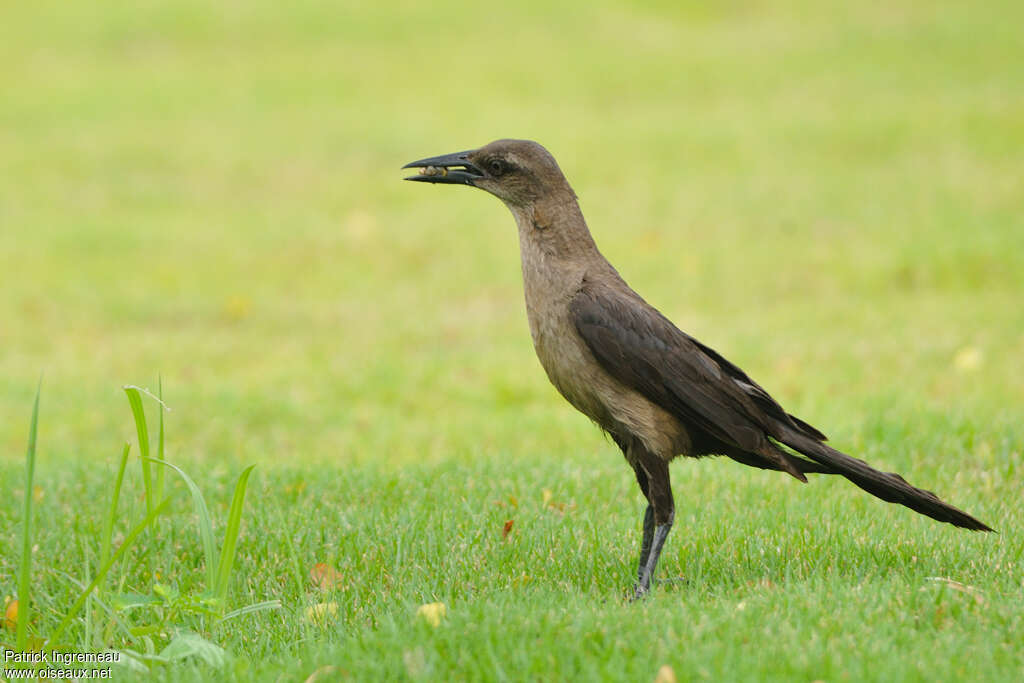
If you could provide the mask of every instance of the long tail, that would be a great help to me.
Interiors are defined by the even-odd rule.
[[[887,473],[876,470],[863,461],[847,455],[812,437],[787,428],[783,443],[826,467],[829,471],[840,474],[864,490],[885,501],[903,505],[934,519],[971,530],[994,531],[989,526],[963,511],[943,501],[932,492],[914,487],[896,473]]]

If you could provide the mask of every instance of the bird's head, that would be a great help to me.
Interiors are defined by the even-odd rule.
[[[536,142],[525,140],[501,139],[477,149],[422,159],[407,164],[402,168],[419,168],[421,173],[405,178],[412,181],[468,185],[485,190],[501,199],[511,207],[527,206],[553,192],[571,190],[555,160],[545,148]]]

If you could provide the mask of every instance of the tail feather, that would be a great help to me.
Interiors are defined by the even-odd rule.
[[[791,469],[795,468],[800,474],[813,473],[835,474],[839,473],[827,465],[800,457],[777,446],[772,442],[768,440],[766,448],[774,449],[775,453],[770,457],[737,449],[722,448],[723,454],[738,462],[755,468],[787,472],[793,474]],[[806,477],[792,475],[797,479],[806,483]],[[782,466],[783,459],[790,464],[789,468]]]
[[[863,461],[852,457],[806,435],[787,429],[783,443],[846,478],[862,489],[887,502],[898,503],[936,520],[971,530],[994,531],[989,526],[963,511],[943,501],[932,492],[912,486],[898,474],[878,471]]]
[[[827,436],[813,426],[797,417],[791,414],[787,414],[788,418],[799,427],[798,428],[806,434],[820,441],[827,441]]]

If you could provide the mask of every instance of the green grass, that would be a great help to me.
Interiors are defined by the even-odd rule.
[[[227,608],[280,599],[283,607],[204,624],[183,612],[167,623],[196,630],[229,653],[222,670],[188,658],[157,670],[168,679],[302,680],[319,669],[322,679],[651,679],[667,663],[681,680],[1017,680],[1024,676],[1022,555],[1024,293],[1024,82],[1020,3],[731,3],[726,6],[670,3],[245,3],[19,3],[6,9],[0,27],[0,477],[0,600],[17,594],[27,429],[39,373],[44,372],[34,489],[31,636],[51,632],[81,590],[59,572],[86,584],[99,565],[123,443],[136,437],[121,385],[164,386],[167,456],[201,488],[220,540],[239,473],[253,462]],[[1000,535],[969,534],[876,501],[846,482],[815,478],[806,486],[722,460],[677,462],[672,468],[678,511],[659,574],[689,580],[663,585],[640,606],[624,602],[639,545],[640,495],[619,453],[556,395],[534,359],[525,323],[514,225],[506,210],[484,192],[401,183],[402,163],[508,136],[537,138],[557,156],[578,194],[598,243],[630,283],[678,324],[740,365],[796,414],[825,430],[837,446],[939,493],[999,529]],[[193,508],[179,476],[165,479],[170,508],[113,569],[111,591],[150,593],[156,583],[190,595],[209,581]],[[145,515],[144,485],[133,449],[113,530],[115,547]],[[445,601],[448,615],[436,630],[415,617],[419,604]],[[308,571],[321,561],[341,574],[327,593],[314,586]],[[101,611],[91,603],[67,633],[80,643],[89,630]],[[307,607],[334,602],[338,612],[322,622],[305,618]],[[105,644],[139,650],[118,631]]]

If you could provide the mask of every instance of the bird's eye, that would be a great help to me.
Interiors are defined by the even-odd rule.
[[[508,167],[502,160],[496,158],[490,160],[487,165],[489,171],[492,176],[498,176],[502,175],[506,172]]]

